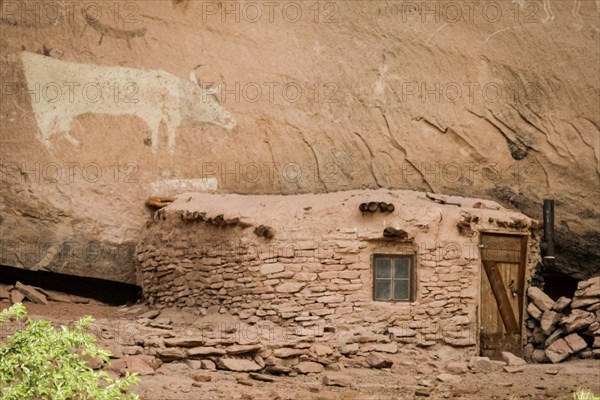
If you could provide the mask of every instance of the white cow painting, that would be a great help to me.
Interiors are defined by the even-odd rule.
[[[130,115],[140,117],[151,130],[152,150],[155,154],[158,149],[158,136],[161,123],[165,125],[169,153],[174,154],[177,129],[185,119],[198,123],[211,123],[230,130],[237,126],[236,118],[219,103],[214,88],[206,89],[197,84],[194,79],[187,81],[167,72],[159,70],[145,70],[116,66],[103,66],[65,61],[28,52],[22,52],[21,56],[33,110],[40,133],[40,140],[48,150],[52,150],[51,138],[55,135],[61,135],[75,146],[79,146],[79,141],[70,135],[71,124],[76,117],[86,113],[110,115]]]

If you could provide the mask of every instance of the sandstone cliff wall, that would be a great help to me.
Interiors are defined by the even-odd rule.
[[[4,0],[0,17],[1,147],[0,227],[2,264],[134,282],[133,247],[149,214],[142,204],[149,195],[170,195],[187,190],[215,190],[222,193],[273,194],[311,193],[364,188],[398,188],[494,199],[539,220],[543,198],[556,198],[558,269],[579,278],[591,276],[599,270],[598,201],[599,165],[598,2],[541,0],[525,1],[437,2],[367,1],[257,3],[196,1],[41,2]],[[50,57],[40,62],[32,54]]]

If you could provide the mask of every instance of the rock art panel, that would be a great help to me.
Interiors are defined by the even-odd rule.
[[[165,126],[167,133],[169,154],[175,153],[176,135],[177,129],[185,118],[198,123],[212,123],[231,130],[238,124],[232,114],[220,105],[214,91],[210,92],[198,86],[195,81],[189,82],[164,71],[135,69],[117,66],[111,67],[63,61],[58,59],[24,51],[21,55],[26,78],[31,92],[31,103],[40,132],[40,140],[50,151],[52,147],[51,137],[60,135],[74,145],[79,147],[79,141],[69,134],[73,120],[78,116],[86,113],[116,115],[134,115],[144,120],[152,132],[152,152],[158,151],[158,137],[161,123]]]

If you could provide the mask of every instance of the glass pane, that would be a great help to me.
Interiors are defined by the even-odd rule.
[[[409,300],[410,296],[409,295],[409,281],[407,280],[394,280],[394,300]]]
[[[378,279],[390,279],[391,277],[391,259],[389,258],[377,258],[375,261],[375,277]]]
[[[375,283],[375,299],[378,300],[391,300],[391,281],[387,280],[377,280]]]
[[[396,258],[395,261],[395,268],[394,277],[397,278],[408,279],[409,277],[409,272],[410,262],[409,258],[405,257],[401,257],[403,258]]]

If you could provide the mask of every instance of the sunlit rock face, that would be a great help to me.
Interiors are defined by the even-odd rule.
[[[556,269],[580,278],[599,272],[598,192],[599,186],[599,4],[593,1],[411,2],[360,1],[247,3],[173,0],[43,5],[38,1],[3,2],[0,22],[1,140],[0,234],[2,241],[1,264],[130,282],[135,281],[133,249],[149,213],[143,204],[150,195],[169,196],[191,190],[255,194],[292,194],[368,188],[397,188],[493,199],[539,220],[543,198],[556,199]]]

